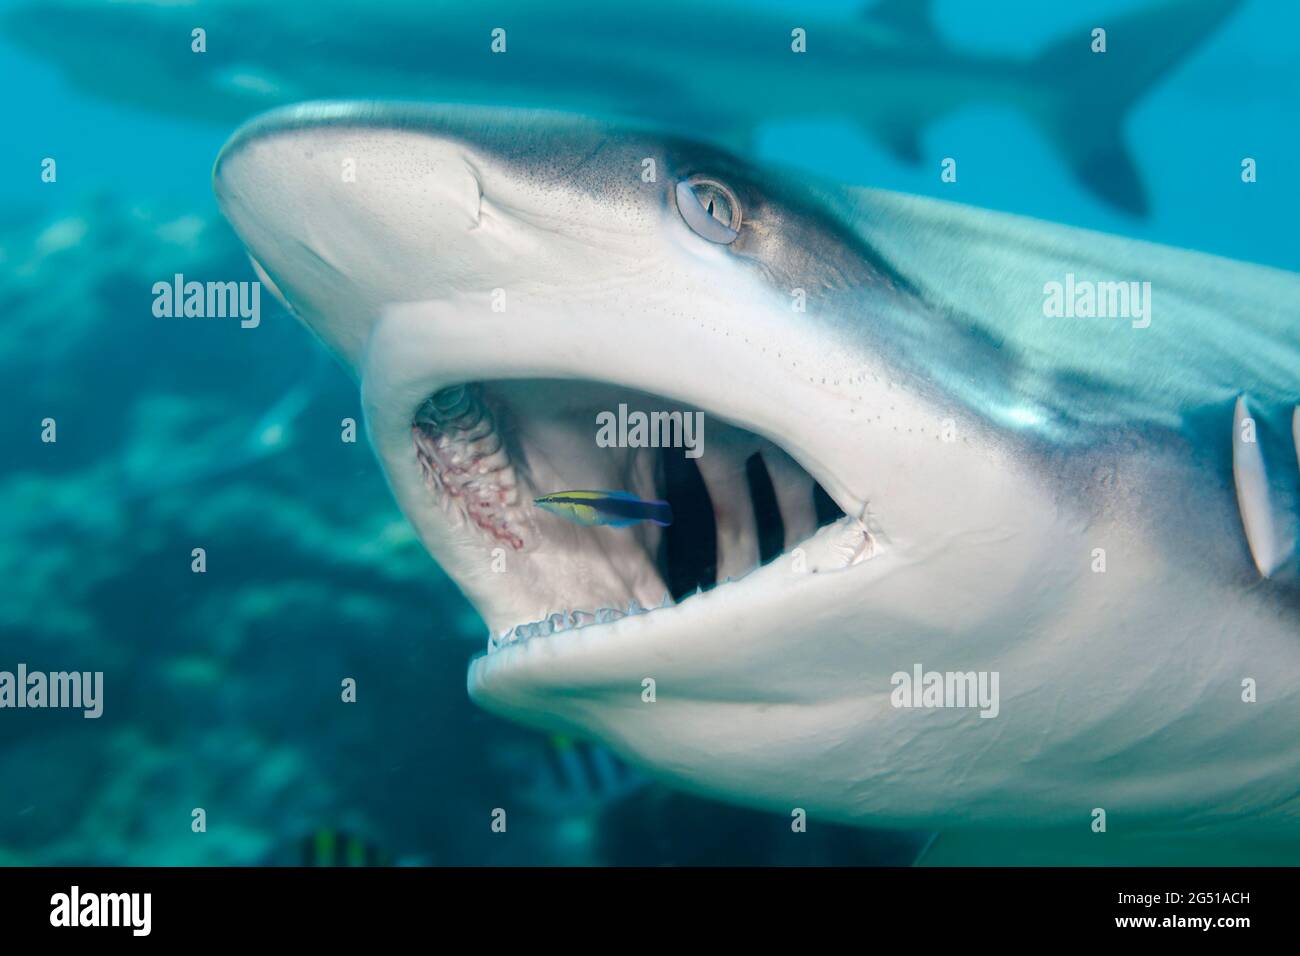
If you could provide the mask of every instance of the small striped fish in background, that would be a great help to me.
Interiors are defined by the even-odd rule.
[[[299,839],[285,845],[273,854],[267,865],[273,866],[310,867],[382,867],[395,865],[392,857],[372,843],[349,832],[323,827],[306,834]]]
[[[519,800],[535,812],[549,817],[582,816],[597,813],[635,793],[647,785],[648,780],[604,747],[557,734],[539,741],[540,746],[513,751],[510,771],[516,783],[515,792]]]

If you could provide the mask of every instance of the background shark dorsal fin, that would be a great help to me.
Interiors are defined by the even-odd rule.
[[[931,0],[878,0],[865,11],[865,15],[876,22],[888,25],[912,37],[930,37],[935,33],[931,16]]]
[[[1047,92],[1049,106],[1039,119],[1080,182],[1093,193],[1134,216],[1146,216],[1149,202],[1141,176],[1123,138],[1122,127],[1131,108],[1158,82],[1210,36],[1240,4],[1240,0],[1188,0],[1183,3],[1144,5],[1134,12],[1105,18],[1108,47],[1103,54],[1094,53],[1086,29],[1071,33],[1046,48],[1030,66],[1030,87]]]

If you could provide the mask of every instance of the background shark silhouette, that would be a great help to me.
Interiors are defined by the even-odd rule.
[[[55,61],[70,79],[97,95],[180,116],[230,123],[276,105],[317,98],[394,98],[552,108],[649,121],[739,151],[748,148],[759,125],[772,118],[847,115],[907,164],[921,162],[923,131],[938,118],[975,102],[1005,103],[1024,112],[1052,143],[1085,187],[1104,201],[1138,216],[1149,206],[1140,175],[1123,141],[1126,112],[1237,7],[1238,0],[1163,0],[1135,13],[1106,19],[1106,52],[1093,53],[1088,22],[1026,62],[959,51],[938,36],[926,0],[882,0],[849,19],[756,6],[670,0],[655,4],[652,16],[636,5],[609,4],[595,17],[585,3],[499,2],[488,7],[459,0],[410,0],[378,6],[335,0],[307,4],[232,0],[116,4],[84,0],[40,0],[7,13],[3,29],[18,45]],[[807,53],[773,57],[790,49],[794,28],[805,30]],[[192,53],[188,37],[195,26],[206,30],[206,53]],[[505,54],[493,55],[491,32],[504,28]]]

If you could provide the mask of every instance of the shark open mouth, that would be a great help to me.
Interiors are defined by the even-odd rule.
[[[492,585],[477,603],[489,627],[488,652],[567,630],[592,626],[682,603],[697,593],[723,587],[804,546],[827,525],[843,523],[832,560],[814,559],[812,571],[847,567],[870,555],[870,537],[790,454],[774,442],[738,426],[660,397],[594,381],[504,380],[461,384],[440,389],[425,400],[410,422],[416,460],[433,505],[454,530],[460,559],[474,560],[473,548],[496,575],[475,575]],[[668,502],[675,519],[663,529],[648,522],[629,527],[583,526],[537,508],[534,497],[577,489],[621,491]]]

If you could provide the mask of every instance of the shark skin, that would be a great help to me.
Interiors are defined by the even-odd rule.
[[[351,368],[360,383],[368,433],[397,500],[434,557],[476,605],[491,631],[488,651],[469,665],[468,693],[487,710],[542,729],[600,739],[633,764],[682,789],[747,804],[868,826],[945,831],[934,852],[946,861],[997,862],[1008,829],[1086,841],[1098,807],[1106,811],[1114,861],[1144,861],[1144,837],[1181,847],[1180,862],[1246,860],[1244,847],[1293,835],[1300,820],[1300,602],[1295,552],[1300,480],[1295,440],[1300,392],[1300,274],[938,201],[816,182],[688,140],[550,112],[329,102],[274,112],[237,131],[214,166],[216,197],[270,289]],[[837,502],[845,517],[786,545],[785,554],[726,583],[647,613],[569,621],[569,611],[658,605],[665,586],[653,539],[609,528],[580,528],[525,508],[539,490],[610,486],[654,493],[640,450],[595,447],[595,415],[633,393],[704,413],[710,440],[700,465],[730,562],[753,536],[728,506],[749,499],[723,468],[759,446],[782,493],[785,473],[807,473]],[[914,668],[1000,675],[996,718],[967,709],[895,707],[893,676]],[[1070,274],[1089,282],[1151,282],[1145,319],[1047,317],[1045,288]],[[687,184],[703,177],[726,188],[734,241],[705,239]],[[412,428],[431,396],[451,396],[474,423],[472,437]],[[566,620],[525,640],[510,629],[555,613]],[[787,529],[801,524],[794,494],[784,509]],[[1034,862],[1069,862],[1072,857],[1043,850]],[[948,833],[974,842],[945,854]]]
[[[524,0],[483,5],[458,0],[395,0],[377,5],[334,0],[265,3],[258,0],[112,3],[101,0],[32,0],[0,15],[0,32],[21,49],[54,62],[70,81],[94,95],[184,118],[234,123],[281,104],[337,97],[423,100],[565,110],[612,117],[632,117],[741,151],[752,144],[756,128],[770,120],[846,116],[901,161],[915,165],[924,157],[923,134],[936,120],[973,104],[1006,105],[1021,112],[1052,142],[1081,184],[1104,202],[1138,216],[1147,210],[1146,190],[1122,139],[1129,109],[1228,18],[1241,0],[1164,0],[1104,21],[1109,43],[1104,55],[1091,51],[1093,22],[1082,22],[1029,62],[959,49],[939,35],[924,0],[882,0],[849,17],[739,3],[661,0],[651,13],[634,4],[602,4],[596,17],[589,3],[538,4]],[[191,51],[191,30],[205,29],[205,52]],[[505,52],[492,52],[492,33],[504,29]],[[802,30],[807,52],[794,53],[794,30]]]

